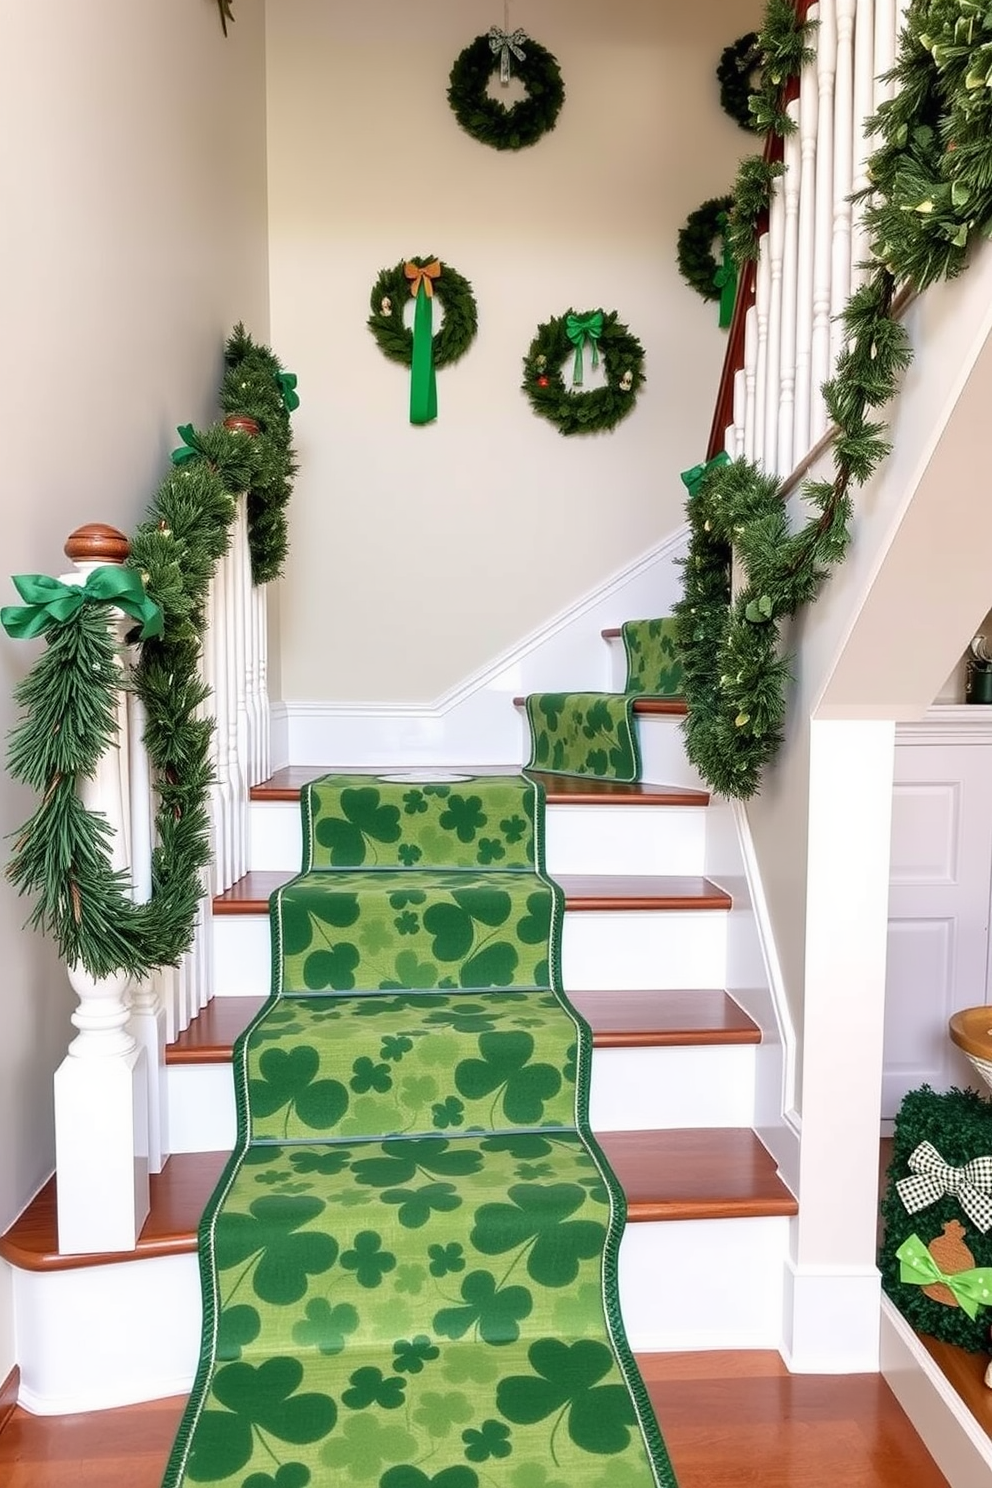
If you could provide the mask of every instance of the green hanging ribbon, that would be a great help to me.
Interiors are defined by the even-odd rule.
[[[709,461],[695,466],[688,470],[681,472],[680,479],[687,489],[690,498],[694,499],[698,494],[705,476],[712,470],[730,463],[730,457],[725,451],[721,451]]]
[[[293,413],[300,405],[300,399],[296,390],[298,382],[297,374],[286,372],[278,372],[276,378],[287,413]]]
[[[719,328],[729,328],[732,321],[737,289],[737,269],[728,244],[729,221],[726,213],[721,213],[717,219],[721,229],[723,248],[723,256],[722,265],[716,269],[713,278],[714,285],[720,292]]]
[[[182,426],[178,426],[177,431],[184,444],[171,452],[171,460],[174,466],[178,466],[195,457],[202,456],[203,452],[199,446],[193,424],[189,424]]]
[[[437,419],[436,371],[434,362],[433,341],[432,293],[428,292],[426,275],[422,273],[416,283],[416,299],[414,319],[411,377],[410,422],[415,425],[423,425]]]
[[[918,1235],[913,1234],[894,1252],[900,1263],[900,1280],[905,1284],[927,1286],[939,1283],[948,1287],[967,1316],[974,1322],[981,1306],[992,1307],[992,1267],[977,1268],[947,1275],[941,1271]]]
[[[143,640],[163,634],[164,623],[161,609],[145,592],[140,575],[135,570],[105,564],[93,570],[82,585],[68,585],[57,579],[37,574],[13,576],[12,582],[26,605],[0,607],[0,622],[7,634],[16,639],[33,639],[53,625],[67,622],[86,602],[112,604],[143,624],[139,637]]]
[[[579,387],[583,386],[583,348],[588,340],[592,350],[591,368],[595,369],[599,362],[597,343],[602,335],[603,325],[603,311],[597,311],[582,317],[569,313],[566,319],[565,328],[568,339],[576,347],[572,380],[573,386]]]

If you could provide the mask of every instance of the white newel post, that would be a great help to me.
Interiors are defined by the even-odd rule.
[[[80,1001],[72,1020],[78,1032],[54,1078],[59,1249],[64,1255],[132,1250],[149,1209],[148,1090],[146,1052],[129,1030],[128,975],[119,973],[97,980],[79,966],[68,968],[69,980]],[[105,814],[112,829],[112,866],[128,869],[132,850],[127,758],[127,699],[123,690],[119,695],[119,746],[107,750],[92,778],[81,783],[80,795],[87,808]],[[122,563],[128,552],[127,540],[115,529],[95,525],[73,532],[64,549],[77,568],[63,582],[81,584],[96,566]],[[111,622],[120,641],[131,622]]]

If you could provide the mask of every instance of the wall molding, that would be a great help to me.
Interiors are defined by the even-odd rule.
[[[909,722],[896,722],[895,746],[972,745],[978,746],[992,744],[992,705],[953,704],[932,706],[920,719]]]
[[[20,1371],[19,1366],[15,1365],[6,1378],[0,1385],[0,1434],[8,1424],[18,1402],[20,1383]]]
[[[599,633],[626,620],[666,615],[681,594],[681,574],[678,561],[687,551],[688,529],[683,526],[520,640],[430,702],[282,700],[272,704],[273,768],[287,764],[353,768],[360,765],[508,765],[519,768],[524,746],[524,727],[512,697],[534,691],[609,690],[611,685],[610,655]]]

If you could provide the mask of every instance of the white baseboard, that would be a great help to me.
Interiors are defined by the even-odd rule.
[[[879,1368],[879,1322],[880,1276],[876,1268],[832,1267],[815,1268],[798,1266],[790,1260],[785,1267],[784,1344],[782,1353],[791,1372],[824,1374],[875,1373]]]
[[[881,1301],[881,1372],[949,1484],[951,1488],[989,1488],[992,1483],[992,1442],[898,1311],[886,1296]]]
[[[607,691],[612,685],[610,652],[599,633],[626,620],[667,615],[681,594],[681,575],[677,560],[686,552],[687,532],[682,528],[431,703],[285,701],[272,704],[272,766],[317,764],[339,769],[361,766],[504,764],[524,761],[524,723],[512,703],[513,696],[544,690]]]

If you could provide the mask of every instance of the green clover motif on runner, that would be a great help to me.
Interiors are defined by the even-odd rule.
[[[544,800],[541,785],[520,775],[415,786],[367,775],[318,780],[303,794],[304,872],[272,897],[273,995],[234,1049],[239,1142],[200,1227],[205,1329],[200,1367],[166,1474],[166,1488],[313,1488],[329,1482],[373,1488],[526,1488],[561,1480],[595,1488],[674,1488],[674,1476],[620,1322],[616,1272],[626,1205],[587,1124],[591,1035],[560,989],[562,894],[543,869]]]
[[[640,753],[634,715],[634,699],[645,696],[679,698],[682,685],[682,664],[675,645],[676,623],[672,618],[625,622],[622,628],[627,670],[623,693],[531,694],[525,701],[531,739],[531,754],[526,768],[540,772],[633,781],[640,779]]]

